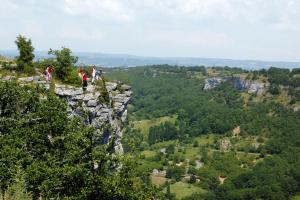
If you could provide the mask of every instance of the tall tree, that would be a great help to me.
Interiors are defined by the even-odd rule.
[[[57,65],[58,65],[56,69],[55,68],[55,72],[58,78],[62,79],[66,78],[69,74],[72,66],[78,61],[78,57],[74,56],[72,56],[72,52],[69,48],[63,47],[62,46],[62,50],[54,50],[50,49],[48,53],[49,55],[53,55],[56,57]]]
[[[25,66],[33,67],[32,66],[33,60],[35,56],[33,52],[34,51],[34,47],[32,45],[31,39],[27,39],[27,38],[21,35],[19,35],[16,40],[15,42],[18,48],[19,52],[19,56],[16,57],[18,68],[20,70],[24,70]]]

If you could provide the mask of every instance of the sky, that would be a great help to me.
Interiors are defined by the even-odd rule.
[[[197,57],[264,60],[277,61],[300,61],[300,0],[0,0],[0,50],[16,49],[14,42],[17,35],[21,34],[31,39],[36,50],[44,51],[50,48],[57,49],[63,46],[71,48],[71,51],[128,54],[146,56],[171,57]]]

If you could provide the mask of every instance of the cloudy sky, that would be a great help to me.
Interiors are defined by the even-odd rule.
[[[251,59],[293,61],[300,61],[300,0],[0,0],[0,50],[16,49],[14,41],[19,33],[31,38],[36,50],[46,50],[63,46],[68,47],[75,51],[134,54],[134,55],[184,57],[200,57],[246,59]]]

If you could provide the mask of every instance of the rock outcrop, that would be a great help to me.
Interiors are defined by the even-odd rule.
[[[255,93],[259,95],[263,94],[266,90],[266,89],[269,85],[267,83],[263,83],[249,80],[243,79],[239,77],[215,77],[211,78],[205,79],[205,84],[203,89],[206,90],[213,89],[220,85],[221,83],[226,81],[231,83],[233,86],[234,87],[239,90],[245,90],[249,93]]]
[[[85,122],[87,125],[91,125],[95,128],[99,138],[99,142],[106,143],[114,137],[115,153],[123,153],[123,150],[121,142],[123,125],[127,117],[127,105],[130,100],[132,94],[131,87],[120,83],[122,91],[117,90],[117,83],[107,82],[106,85],[106,89],[109,95],[109,102],[100,102],[101,92],[95,86],[91,85],[88,86],[86,91],[83,92],[82,88],[78,88],[70,86],[56,84],[55,89],[55,94],[64,99],[65,99],[69,106],[69,116],[75,116],[86,117]]]
[[[223,79],[219,77],[217,77],[213,78],[205,79],[205,81],[204,90],[213,89],[219,85],[220,85],[223,80]]]
[[[93,126],[96,129],[95,134],[96,140],[100,143],[107,143],[113,139],[114,145],[114,152],[119,154],[123,153],[123,148],[121,142],[123,126],[127,118],[127,107],[132,95],[131,87],[122,83],[106,82],[105,86],[106,94],[102,93],[101,92],[100,86],[89,85],[85,91],[80,87],[76,87],[68,85],[59,84],[55,84],[55,88],[54,93],[58,96],[66,101],[68,105],[68,115],[71,117],[78,116],[83,119],[85,124]],[[25,77],[17,79],[17,80],[23,84],[31,83],[41,85],[47,90],[49,90],[49,84],[44,80],[43,76],[35,76],[31,77]],[[1,80],[11,80],[17,78],[13,77],[2,77]],[[103,101],[103,96],[108,94],[107,101]]]
[[[228,138],[224,138],[220,140],[219,145],[219,149],[222,151],[227,151],[231,149],[232,145],[229,139]]]

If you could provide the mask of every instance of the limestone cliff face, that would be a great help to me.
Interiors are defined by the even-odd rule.
[[[243,79],[239,77],[215,77],[206,79],[205,80],[204,90],[213,89],[222,83],[226,81],[231,83],[233,86],[234,87],[239,90],[245,90],[249,93],[255,93],[259,95],[260,95],[265,92],[267,88],[269,85],[266,83],[262,83],[260,82]]]
[[[109,100],[104,101],[101,97],[105,95],[101,93],[100,87],[98,86],[89,85],[84,93],[81,87],[77,87],[60,84],[55,84],[55,94],[66,101],[68,105],[68,113],[70,117],[77,116],[81,117],[84,121],[86,125],[92,125],[95,129],[95,136],[100,143],[108,143],[114,137],[114,149],[116,153],[123,153],[123,150],[121,142],[123,126],[127,118],[127,107],[132,95],[131,87],[122,83],[106,82],[105,87],[108,94]],[[43,86],[49,91],[49,85],[43,80],[43,76],[35,76],[33,77],[29,77],[19,78],[18,81],[25,84],[30,83],[38,84]],[[10,80],[14,78],[6,77],[1,80]]]
[[[89,85],[84,93],[82,88],[78,88],[70,86],[56,84],[55,89],[55,94],[64,99],[65,99],[69,106],[68,112],[70,116],[79,116],[84,118],[87,125],[91,125],[96,129],[96,133],[99,139],[99,143],[106,143],[110,141],[114,136],[114,145],[116,153],[123,153],[123,150],[121,142],[123,125],[127,118],[127,105],[130,100],[132,94],[131,87],[127,85],[121,84],[119,86],[119,91],[117,88],[118,83],[108,82],[106,84],[106,89],[109,95],[109,102],[101,102],[100,98],[102,94],[96,86]]]

